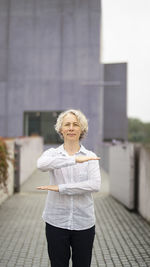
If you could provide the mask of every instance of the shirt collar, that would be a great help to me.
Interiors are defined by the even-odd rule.
[[[57,148],[57,150],[60,154],[67,155],[68,155],[64,148],[63,144]],[[84,153],[82,154],[87,154],[87,151],[83,145],[80,145],[80,150],[76,153],[74,154]]]
[[[80,152],[84,154],[87,154],[87,151],[83,145],[82,146],[81,144],[80,149],[77,153],[81,153]]]

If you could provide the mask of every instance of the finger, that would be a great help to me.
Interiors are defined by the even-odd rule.
[[[43,190],[47,190],[47,187],[45,186],[38,186],[40,187],[36,187],[36,189]]]
[[[98,157],[94,157],[96,158],[91,158],[91,160],[100,160],[102,158]]]
[[[43,189],[40,187],[36,187],[36,189],[41,190],[39,189]]]

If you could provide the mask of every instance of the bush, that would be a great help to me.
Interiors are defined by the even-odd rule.
[[[12,163],[12,159],[10,158],[8,153],[6,144],[3,138],[1,136],[0,139],[0,188],[6,189],[5,190],[7,193],[7,187],[8,171],[8,161],[9,159]]]

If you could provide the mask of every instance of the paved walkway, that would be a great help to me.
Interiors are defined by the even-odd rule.
[[[44,224],[41,217],[45,201],[46,193],[45,191],[38,191],[34,188],[38,185],[47,184],[48,182],[48,174],[36,171],[28,181],[23,185],[20,193],[15,195],[1,205],[0,210],[0,267],[50,267],[47,252],[47,248],[44,231]],[[108,195],[108,179],[104,172],[102,172],[103,183],[102,186],[102,192],[94,195],[97,221],[93,253],[92,263],[91,267],[131,266],[138,267],[150,266],[150,225],[138,215],[132,212],[130,212]]]

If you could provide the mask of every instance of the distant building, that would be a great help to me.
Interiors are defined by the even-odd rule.
[[[3,1],[0,0],[0,135],[9,137],[26,135],[39,134],[43,136],[45,143],[50,144],[55,143],[59,143],[59,138],[55,133],[53,126],[59,113],[60,112],[69,108],[81,109],[89,119],[89,131],[88,136],[84,142],[91,149],[97,150],[102,141],[116,138],[125,140],[127,138],[126,91],[126,64],[108,64],[104,65],[100,63],[101,11],[100,0],[91,1],[87,0],[53,0],[31,1],[21,0],[11,1],[7,0]]]

